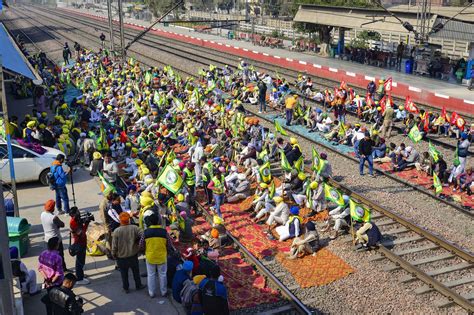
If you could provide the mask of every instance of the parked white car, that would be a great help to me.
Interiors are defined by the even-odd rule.
[[[43,154],[39,154],[12,142],[12,151],[16,182],[18,183],[35,181],[39,181],[44,185],[48,185],[47,175],[52,164],[52,163],[58,154],[64,154],[59,150],[48,147],[42,147],[47,151]],[[3,182],[10,183],[11,179],[10,174],[10,168],[8,164],[7,146],[6,142],[2,141],[0,143],[0,158],[1,178]]]

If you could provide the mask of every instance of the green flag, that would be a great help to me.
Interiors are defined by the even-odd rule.
[[[442,185],[440,180],[436,173],[437,172],[433,172],[433,185],[435,188],[435,194],[438,195],[442,192]]]
[[[326,200],[327,200],[331,201],[335,203],[339,206],[343,206],[344,204],[344,200],[341,192],[339,191],[335,188],[326,183],[324,183],[324,188],[325,196]]]
[[[304,171],[304,158],[302,154],[298,160],[294,162],[294,166],[295,168],[298,172],[299,173]]]
[[[429,143],[429,147],[428,151],[430,155],[435,163],[438,162],[439,158],[441,155],[441,154],[432,144],[430,140]]]
[[[177,109],[177,110],[181,112],[185,110],[185,106],[183,102],[179,99],[175,97],[173,97],[173,100]]]
[[[100,126],[100,132],[99,136],[96,141],[97,147],[100,150],[107,150],[109,147],[107,140],[107,136],[103,126]]]
[[[280,124],[277,120],[278,119],[275,119],[274,124],[275,130],[279,133],[284,136],[288,136],[287,132],[282,128]]]
[[[414,125],[409,132],[408,136],[415,144],[419,142],[422,138],[422,135],[417,126],[418,125]]]
[[[306,195],[307,201],[310,208],[314,207],[313,206],[312,191],[313,191],[310,186],[310,180],[307,184],[305,193]]]
[[[91,83],[96,90],[98,87],[98,83],[95,77],[91,77]]]
[[[261,181],[261,182],[268,183],[270,182],[272,178],[271,171],[271,167],[270,162],[265,162],[259,169],[259,173]]]
[[[124,131],[126,130],[125,121],[125,115],[122,115],[120,120],[119,124],[122,130]]]
[[[292,170],[292,166],[289,163],[283,150],[280,150],[281,160],[281,168],[285,171],[290,172]]]
[[[273,179],[269,187],[269,198],[272,199],[275,195],[276,189],[274,180]]]
[[[117,192],[117,191],[114,185],[112,184],[106,179],[103,176],[102,172],[98,172],[98,176],[100,180],[104,187],[103,194],[105,196],[106,196],[110,193],[112,193]]]
[[[453,165],[457,167],[458,166],[460,165],[460,162],[458,154],[458,148],[456,148],[454,156]]]
[[[313,170],[319,172],[324,162],[321,158],[319,154],[315,148],[313,148],[312,151],[312,164],[313,162],[312,168]]]
[[[171,165],[167,165],[158,178],[158,182],[164,187],[174,194],[177,194],[180,190],[183,184],[183,182],[182,178],[177,172]]]
[[[159,91],[155,91],[153,97],[153,103],[156,105],[160,105],[161,98],[158,92]]]
[[[146,72],[145,77],[145,82],[148,86],[149,85],[152,79],[152,76],[150,72]]]
[[[265,162],[268,162],[269,158],[268,157],[268,153],[266,149],[264,150],[263,150],[258,154],[258,158]]]
[[[362,204],[356,202],[351,199],[350,199],[349,203],[350,207],[350,213],[351,217],[354,221],[361,222],[370,222],[371,218],[371,212],[369,208]]]

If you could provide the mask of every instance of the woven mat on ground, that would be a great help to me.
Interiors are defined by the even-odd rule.
[[[228,289],[230,310],[237,310],[252,307],[263,304],[275,303],[281,299],[278,292],[267,287],[265,278],[257,273],[253,268],[242,259],[240,253],[231,247],[227,247],[219,250],[219,257],[218,261],[225,284]],[[195,224],[192,231],[197,235],[202,234],[209,230],[210,226],[202,216],[195,219]],[[190,243],[185,244],[183,243],[175,242],[174,245],[180,252],[184,252],[189,247],[193,245]]]
[[[417,168],[409,168],[411,169],[406,169],[400,172],[394,172],[393,174],[407,181],[421,186],[429,190],[434,191],[433,184],[433,178],[424,172],[420,172],[415,169]],[[474,195],[468,196],[466,192],[452,192],[452,186],[449,187],[444,187],[441,193],[452,198],[454,201],[459,203],[464,206],[469,206],[474,208]],[[383,163],[378,165],[382,168],[387,171],[392,171],[391,163]]]
[[[221,251],[221,255],[219,258],[219,263],[224,280],[229,292],[229,304],[231,310],[235,310],[253,307],[263,304],[275,303],[281,299],[278,292],[267,287],[265,278],[257,273],[253,268],[243,260],[238,252],[231,248],[227,248]]]
[[[324,285],[346,276],[355,271],[340,258],[327,249],[323,248],[316,256],[308,256],[295,260],[287,260],[285,257],[291,246],[291,240],[283,242],[269,240],[265,232],[268,226],[255,224],[251,219],[248,212],[244,212],[248,207],[248,202],[247,200],[239,204],[223,204],[222,210],[227,230],[243,244],[252,254],[261,259],[268,256],[276,256],[302,287],[308,287]],[[323,220],[327,218],[328,212],[323,212],[311,217],[314,220]],[[302,209],[302,215],[306,214],[310,210],[306,209]],[[306,223],[310,218],[305,220]]]
[[[302,288],[306,288],[325,285],[342,278],[354,272],[354,269],[344,261],[329,250],[324,247],[317,252],[315,256],[307,255],[305,257],[292,260],[287,259],[287,253],[279,252],[276,257],[283,267],[289,271],[295,280]]]

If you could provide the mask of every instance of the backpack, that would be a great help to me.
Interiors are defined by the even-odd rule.
[[[47,177],[50,189],[53,190],[57,189],[56,188],[56,179],[55,175],[57,168],[57,166],[56,166],[52,166],[50,169],[50,172],[48,172]],[[54,171],[53,168],[54,167]]]
[[[187,279],[183,284],[183,288],[180,293],[181,302],[183,306],[185,306],[186,309],[190,309],[192,305],[194,296],[199,290],[198,286],[192,281],[194,280]]]
[[[217,295],[216,280],[208,280],[200,290],[202,307],[204,314],[212,315],[217,314],[221,315],[225,315],[229,314],[227,300]]]

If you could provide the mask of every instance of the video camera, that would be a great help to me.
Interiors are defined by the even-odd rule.
[[[80,220],[85,224],[87,224],[91,222],[91,221],[95,221],[95,218],[93,214],[89,212],[85,212],[80,214]]]

